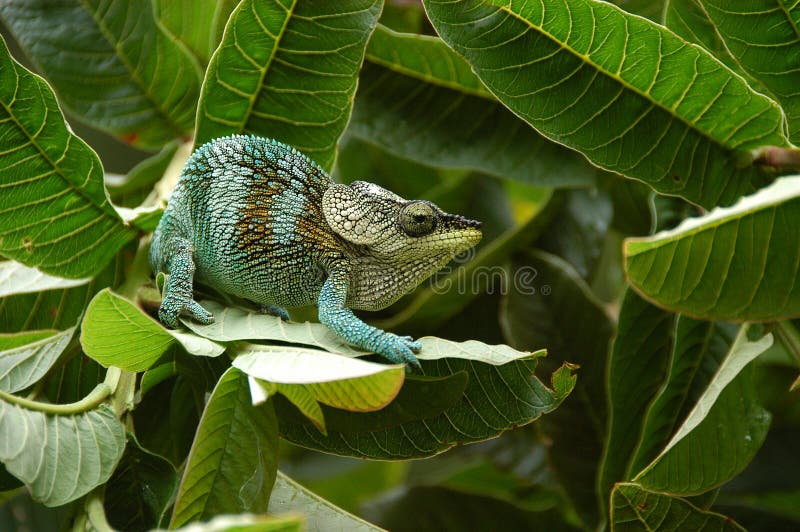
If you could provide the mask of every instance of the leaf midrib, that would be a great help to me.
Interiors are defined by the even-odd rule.
[[[257,88],[248,98],[248,104],[246,112],[242,114],[242,118],[239,122],[238,131],[243,131],[252,114],[256,102],[261,92],[264,91],[264,81],[272,63],[277,55],[283,37],[294,13],[298,0],[292,0],[291,6],[285,9],[286,13],[283,23],[279,32],[275,37],[273,46],[269,56],[262,66],[259,69],[259,78]],[[261,17],[256,14],[253,2],[247,2],[253,10],[253,16],[264,34],[269,35],[265,28]],[[235,31],[235,21],[231,20],[231,31]],[[224,42],[224,36],[222,40]]]
[[[108,197],[101,204],[97,204],[93,198],[86,194],[83,187],[78,187],[71,181],[67,177],[63,172],[60,166],[55,163],[48,154],[17,118],[5,101],[0,100],[0,105],[14,124],[25,136],[28,140],[28,144],[35,147],[39,154],[53,169],[54,174],[58,175],[68,186],[70,190],[84,198],[94,209],[99,211],[105,217],[119,223],[122,228],[121,220],[104,208],[109,202]],[[35,74],[31,72],[26,72],[32,76],[39,89],[41,100],[45,109],[48,113],[52,111],[48,106],[46,95],[47,86],[45,82]],[[15,70],[19,85],[19,66],[15,64],[12,59],[11,65]],[[65,129],[68,139],[74,135]],[[47,114],[43,120],[43,128],[47,123]],[[65,156],[69,149],[68,145],[65,149]],[[45,85],[45,91],[42,91],[42,85]],[[91,170],[87,178],[91,177]]]
[[[717,145],[727,152],[738,152],[737,148],[724,144],[722,140],[711,136],[706,132],[700,129],[681,115],[675,113],[661,102],[653,99],[651,95],[632,85],[622,78],[612,73],[591,60],[591,56],[583,54],[559,39],[541,26],[536,25],[511,9],[507,6],[494,6],[499,10],[529,26],[533,30],[539,32],[561,48],[588,65],[592,66],[599,73],[619,83],[623,88],[632,92],[671,116],[712,143]],[[719,67],[730,73],[732,77],[740,77],[718,60],[709,54],[710,58],[718,63]],[[614,4],[606,4],[607,8],[621,13],[625,13]],[[684,45],[696,49],[702,54],[700,47],[691,43],[685,42]],[[593,13],[596,6],[588,6]]]
[[[116,52],[116,56],[127,70],[131,79],[145,98],[151,105],[161,120],[169,126],[178,137],[183,137],[183,130],[172,118],[162,106],[160,102],[156,101],[148,90],[146,85],[128,60],[127,56],[116,40],[114,35],[110,30],[102,21],[86,0],[79,0],[81,5],[91,16],[103,36]],[[150,9],[151,5],[139,6],[144,9]],[[158,32],[158,25],[153,24]],[[157,40],[158,35],[154,36]]]

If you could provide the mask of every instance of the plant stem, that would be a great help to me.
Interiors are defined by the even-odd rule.
[[[800,168],[800,151],[796,148],[786,148],[774,146],[766,146],[752,150],[751,155],[753,164],[758,165],[770,166],[777,168]]]
[[[776,334],[784,345],[794,358],[799,367],[800,365],[800,334],[794,326],[789,321],[785,320],[776,323],[774,330]]]
[[[103,403],[111,394],[111,388],[105,383],[100,383],[86,396],[82,399],[76,402],[67,404],[53,404],[30,400],[0,391],[0,399],[9,403],[15,404],[27,409],[55,415],[73,415],[82,413],[92,409]]]

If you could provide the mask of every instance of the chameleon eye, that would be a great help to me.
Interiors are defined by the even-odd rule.
[[[400,212],[399,221],[401,227],[406,234],[413,237],[419,237],[429,234],[435,229],[437,221],[437,216],[432,206],[426,202],[423,201],[409,202]]]

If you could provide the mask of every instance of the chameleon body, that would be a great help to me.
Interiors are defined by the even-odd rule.
[[[193,280],[198,280],[218,290],[254,302],[261,311],[289,319],[285,308],[317,303],[319,320],[348,342],[377,353],[393,362],[419,365],[414,354],[421,346],[410,337],[398,336],[369,325],[358,318],[351,309],[378,310],[388,306],[481,239],[480,222],[445,213],[428,201],[408,201],[374,184],[357,181],[349,185],[337,184],[318,166],[300,152],[277,141],[253,136],[236,135],[217,139],[198,148],[187,161],[153,237],[149,260],[154,271],[169,274],[158,316],[166,326],[175,328],[182,313],[201,323],[211,323],[214,317],[193,299]]]

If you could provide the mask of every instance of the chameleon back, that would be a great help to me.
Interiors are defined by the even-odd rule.
[[[277,141],[251,136],[235,135],[217,139],[198,148],[191,156],[184,169],[154,236],[151,258],[155,271],[168,269],[162,259],[173,246],[167,239],[186,238],[194,248],[196,278],[220,290],[258,303],[297,306],[314,303],[325,278],[316,261],[331,233],[321,234],[327,226],[319,209],[322,196],[331,183],[329,176],[306,156]]]

